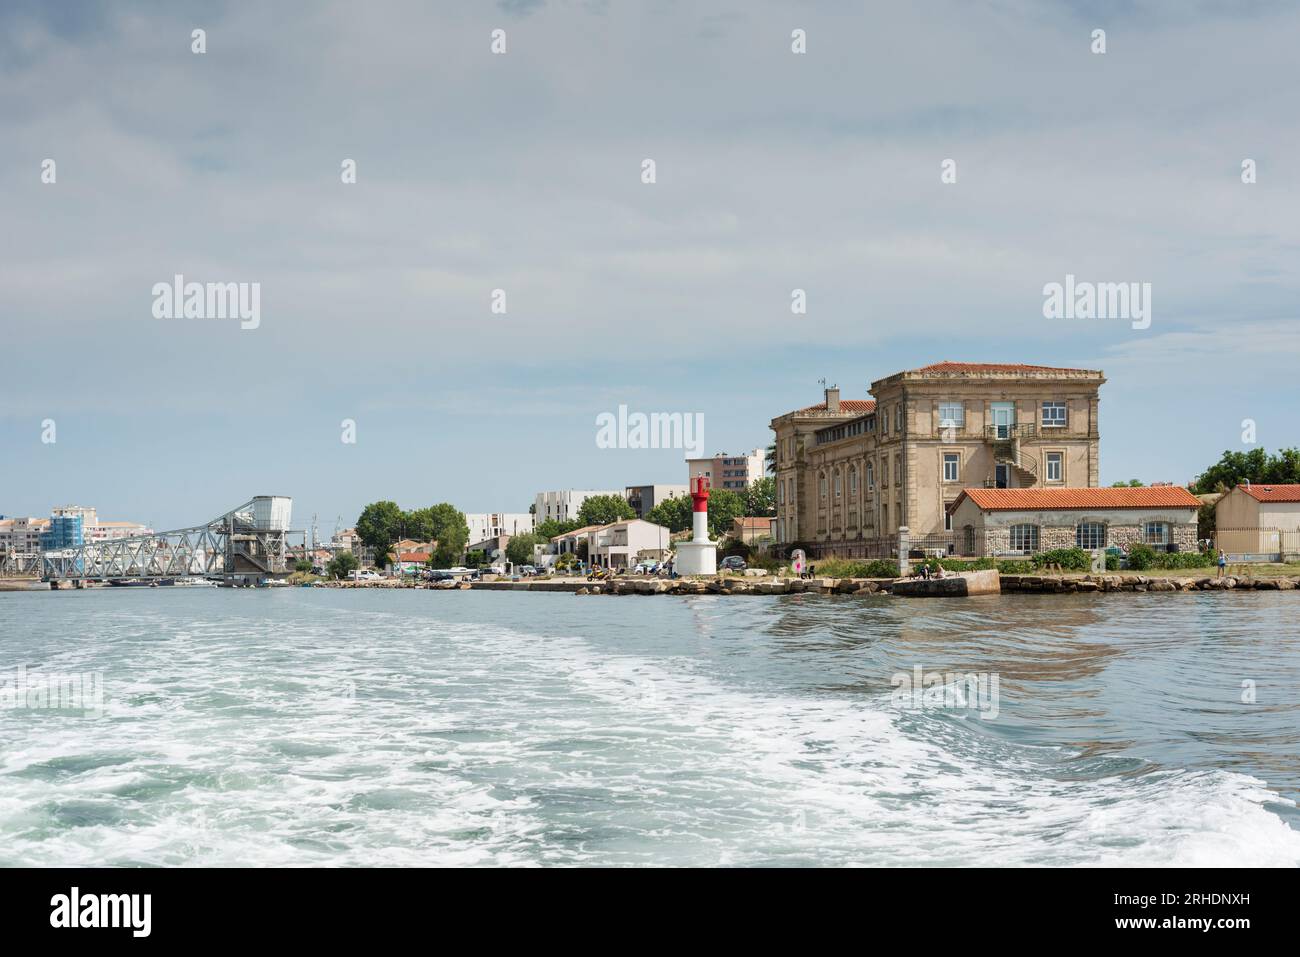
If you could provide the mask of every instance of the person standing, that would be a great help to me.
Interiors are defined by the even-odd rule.
[[[1217,577],[1221,578],[1225,577],[1227,561],[1225,553],[1223,549],[1219,549],[1218,553],[1217,566],[1218,566]]]

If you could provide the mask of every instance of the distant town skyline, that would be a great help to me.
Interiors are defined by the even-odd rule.
[[[1100,481],[1186,482],[1228,450],[1300,446],[1295,359],[1300,355],[1300,129],[1288,122],[1300,11],[1280,4],[951,2],[893,9],[810,4],[553,3],[218,6],[179,2],[164,8],[16,0],[0,9],[0,64],[9,94],[1,104],[0,310],[6,370],[0,407],[0,514],[42,516],[70,502],[160,530],[201,523],[258,494],[292,495],[296,529],[316,518],[323,536],[379,498],[414,507],[447,500],[465,512],[526,511],[538,491],[686,482],[685,450],[600,447],[598,417],[628,409],[702,416],[703,455],[767,447],[772,416],[822,400],[821,379],[863,399],[873,379],[949,359],[1101,369]],[[1143,317],[1046,318],[1044,288],[1074,281],[1144,288]],[[153,289],[178,277],[257,292],[258,320],[187,317],[177,301],[157,317]],[[1089,49],[1095,29],[1106,30],[1106,53]],[[806,32],[806,53],[791,51],[793,30]],[[496,29],[509,38],[505,54],[491,52]]]

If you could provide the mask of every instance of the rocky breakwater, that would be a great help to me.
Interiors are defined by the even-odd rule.
[[[1132,592],[1170,592],[1243,590],[1294,590],[1300,587],[1300,578],[1278,577],[1168,577],[1114,574],[1081,577],[1042,575],[1001,575],[1002,591],[1015,593]]]

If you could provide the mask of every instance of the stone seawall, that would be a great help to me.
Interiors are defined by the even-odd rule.
[[[1166,577],[1116,574],[1080,577],[1060,576],[1002,575],[1001,580],[1002,591],[1012,593],[1114,592],[1119,591],[1146,592],[1206,591],[1215,590],[1294,590],[1300,587],[1300,578],[1276,577],[1259,578],[1241,577]]]
[[[579,579],[463,582],[434,585],[392,582],[338,582],[323,586],[349,588],[416,588],[436,590],[468,590],[566,593],[584,595],[751,595],[830,594],[853,595],[893,594],[900,597],[964,597],[988,594],[1155,592],[1299,590],[1300,578],[1198,577],[1165,577],[1119,574],[1087,576],[1051,575],[1000,575],[991,569],[936,579],[866,579],[821,577],[808,579],[737,577],[706,579],[667,579],[633,577],[591,582]]]

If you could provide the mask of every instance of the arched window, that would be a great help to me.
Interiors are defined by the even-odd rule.
[[[1085,550],[1105,548],[1107,544],[1107,528],[1105,524],[1098,522],[1080,522],[1076,527],[1076,546]]]
[[[1017,524],[1010,527],[1010,550],[1027,554],[1033,554],[1039,550],[1039,526],[1032,524]]]

